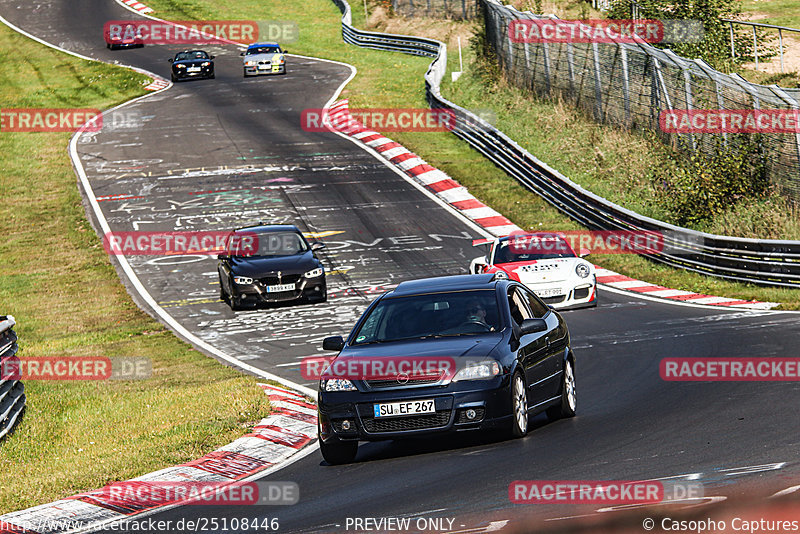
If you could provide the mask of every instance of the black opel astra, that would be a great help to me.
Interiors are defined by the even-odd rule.
[[[518,438],[528,433],[528,418],[543,411],[552,419],[576,415],[575,362],[566,325],[560,314],[543,303],[534,293],[516,281],[495,278],[494,274],[443,277],[404,282],[375,300],[362,315],[346,340],[339,336],[325,338],[322,348],[340,352],[321,369],[318,396],[320,450],[329,464],[347,463],[355,459],[358,442],[491,429]]]

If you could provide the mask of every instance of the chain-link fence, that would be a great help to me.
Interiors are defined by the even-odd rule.
[[[392,7],[395,12],[408,17],[424,17],[443,18],[461,20],[476,18],[480,13],[480,9],[479,0],[392,0]]]
[[[667,110],[739,110],[798,109],[797,93],[786,91],[777,86],[764,86],[751,83],[739,76],[722,74],[701,60],[689,60],[678,56],[669,50],[661,50],[643,42],[582,43],[578,42],[523,42],[509,31],[512,21],[523,19],[542,21],[543,17],[527,12],[521,12],[492,0],[485,0],[483,4],[488,46],[493,50],[507,78],[518,86],[530,89],[539,95],[569,101],[592,114],[596,120],[633,129],[648,129],[659,133],[666,142],[709,153],[718,149],[717,139],[728,144],[728,133],[667,133],[659,128],[660,112]],[[758,132],[763,145],[769,179],[796,201],[800,201],[800,133]]]

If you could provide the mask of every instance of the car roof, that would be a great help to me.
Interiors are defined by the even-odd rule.
[[[507,241],[512,238],[536,237],[543,238],[557,238],[564,239],[563,235],[557,232],[531,232],[529,233],[513,234],[506,236],[497,239],[498,242],[503,242]]]
[[[419,294],[434,293],[466,290],[487,289],[494,289],[499,281],[495,279],[494,272],[489,274],[469,275],[458,275],[421,279],[403,282],[398,285],[394,290],[387,294],[387,296],[399,296]]]
[[[259,224],[251,226],[236,229],[236,232],[242,232],[246,231],[250,232],[255,231],[261,233],[284,232],[291,232],[302,233],[297,226],[285,224],[283,225],[278,225]]]
[[[263,42],[259,43],[253,43],[249,45],[248,44],[248,48],[263,46],[278,46],[280,45],[276,42]]]

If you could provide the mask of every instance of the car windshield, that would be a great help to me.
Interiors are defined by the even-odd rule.
[[[423,338],[468,335],[477,335],[500,330],[500,315],[494,289],[448,292],[432,294],[384,298],[373,307],[356,334],[354,344],[361,344]]]
[[[498,264],[539,260],[546,259],[575,257],[575,253],[564,239],[558,236],[541,238],[536,236],[521,236],[516,239],[511,239],[497,243],[493,263]]]
[[[192,51],[190,52],[184,52],[178,53],[175,57],[174,61],[180,61],[200,59],[208,59],[209,57],[207,53],[203,51]]]
[[[232,256],[264,257],[287,256],[302,254],[308,250],[308,246],[302,235],[296,232],[261,232],[243,231],[236,240],[229,240],[229,248]],[[245,237],[251,238],[249,241]]]
[[[261,46],[257,47],[253,47],[247,49],[246,55],[259,54],[270,54],[281,53],[281,50],[279,46]]]

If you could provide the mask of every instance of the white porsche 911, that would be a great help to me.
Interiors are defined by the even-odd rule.
[[[516,234],[502,238],[478,240],[473,242],[473,246],[486,245],[490,248],[485,256],[473,259],[470,266],[470,274],[493,273],[521,282],[533,291],[546,303],[555,308],[561,309],[596,306],[597,302],[595,266],[582,258],[590,252],[582,249],[580,255],[575,253],[571,246],[561,235],[552,233]]]

